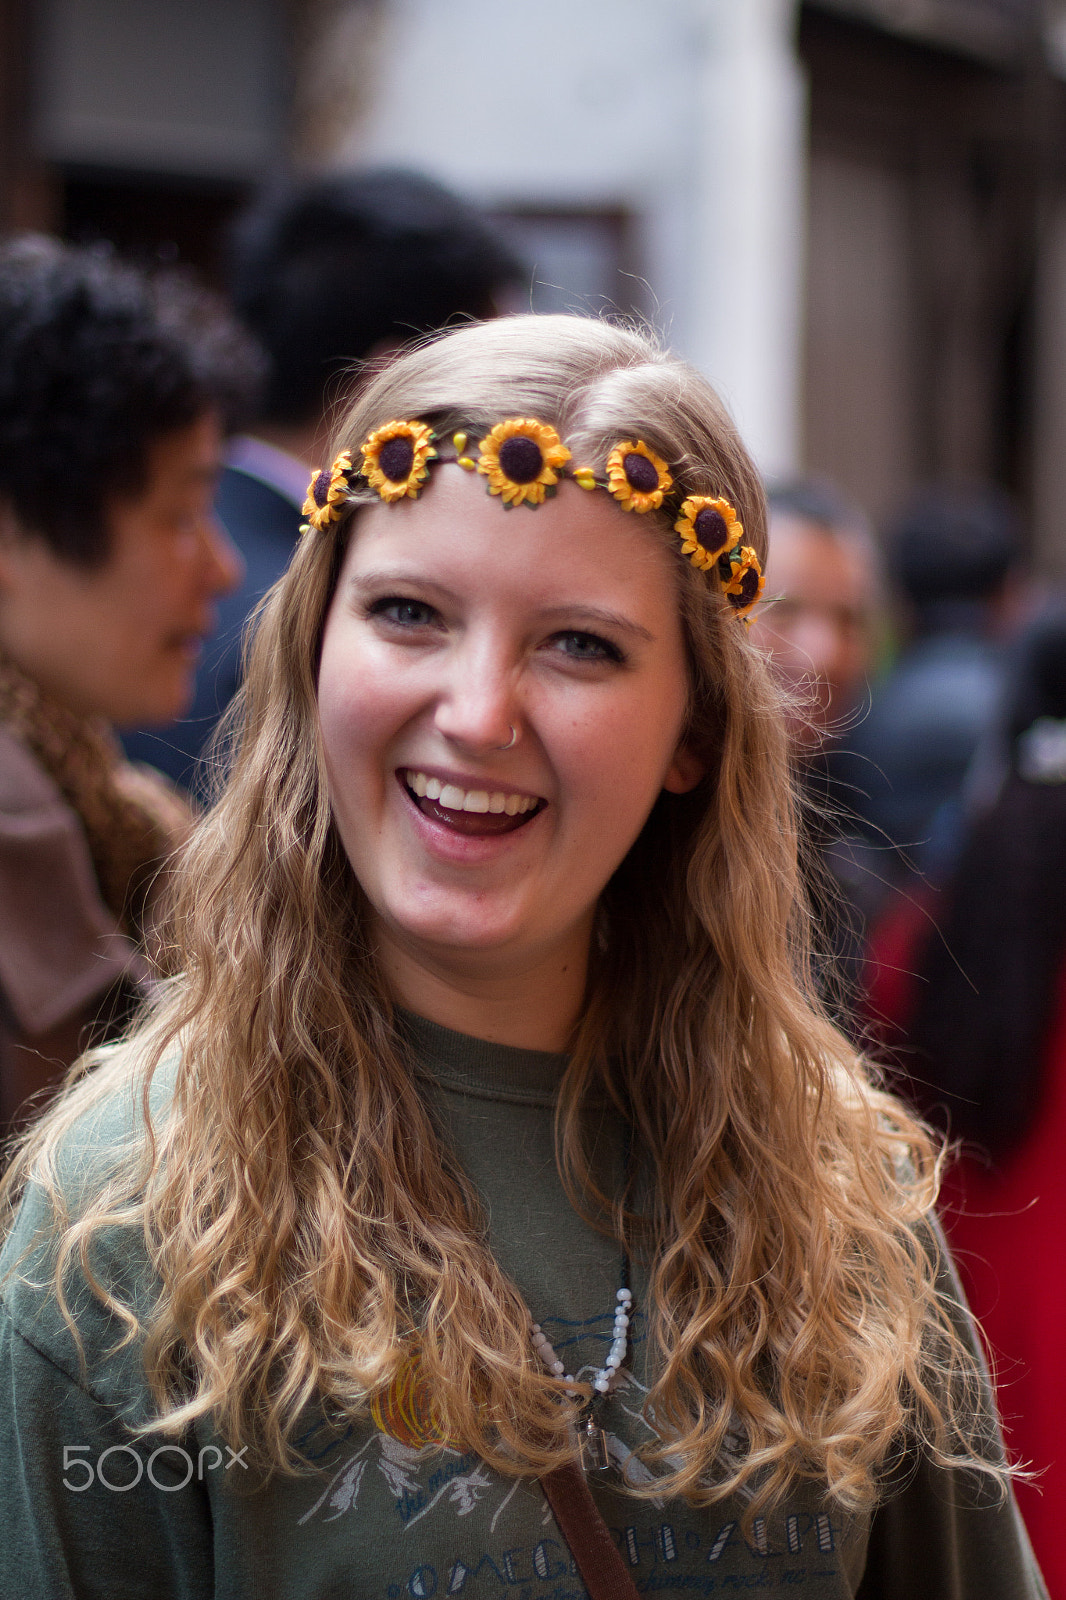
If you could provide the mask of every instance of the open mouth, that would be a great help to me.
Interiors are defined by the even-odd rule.
[[[460,833],[482,836],[510,833],[528,824],[547,802],[536,797],[501,790],[465,789],[412,769],[406,769],[397,774],[415,805],[428,817]]]

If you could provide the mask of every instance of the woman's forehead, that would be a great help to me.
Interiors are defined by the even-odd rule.
[[[576,601],[600,595],[673,612],[677,611],[677,561],[659,530],[645,519],[626,513],[605,495],[590,495],[568,483],[541,506],[508,508],[486,492],[482,483],[455,467],[441,467],[419,499],[366,507],[357,514],[340,581],[390,575],[480,591],[502,586],[526,594],[531,603]]]

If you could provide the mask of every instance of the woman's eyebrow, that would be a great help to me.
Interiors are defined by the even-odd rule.
[[[641,624],[629,617],[609,609],[579,604],[573,604],[542,609],[537,615],[546,622],[554,621],[572,627],[586,624],[619,632],[646,642],[653,642],[655,635]]]
[[[362,592],[372,590],[382,590],[416,584],[421,590],[432,593],[447,601],[454,602],[458,600],[457,594],[445,585],[419,571],[410,571],[400,566],[375,568],[354,572],[347,579],[346,586],[350,591]]]

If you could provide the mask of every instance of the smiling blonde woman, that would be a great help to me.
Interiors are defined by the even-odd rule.
[[[172,933],[181,973],[144,1026],[66,1093],[11,1169],[1,1356],[5,1583],[31,1595],[495,1596],[515,1585],[531,1600],[652,1590],[796,1586],[820,1597],[1033,1597],[1044,1592],[1013,1505],[980,1359],[932,1218],[938,1154],[821,1012],[811,984],[781,702],[743,623],[760,594],[766,509],[753,465],[708,384],[638,332],[554,316],[466,328],[403,355],[364,384],[339,431],[337,462],[313,480],[302,546],[258,620],[229,784],[187,848]]]

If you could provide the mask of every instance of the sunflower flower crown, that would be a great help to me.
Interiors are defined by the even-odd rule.
[[[561,476],[568,476],[583,490],[605,489],[623,509],[640,514],[656,510],[673,497],[678,514],[673,526],[681,541],[681,550],[697,568],[713,574],[736,616],[747,619],[761,596],[765,582],[755,549],[743,543],[744,529],[731,502],[723,496],[690,495],[682,499],[666,462],[641,440],[622,440],[610,451],[602,475],[590,466],[571,467],[572,455],[553,426],[531,418],[508,418],[496,424],[478,444],[476,457],[468,452],[469,436],[460,430],[451,436],[453,451],[437,449],[437,436],[426,423],[416,420],[391,420],[370,433],[362,444],[358,465],[349,450],[338,455],[331,468],[314,473],[302,511],[307,520],[300,531],[326,531],[344,515],[357,490],[368,485],[386,504],[417,497],[428,478],[431,462],[453,462],[486,478],[488,493],[500,497],[505,508],[539,505],[555,493]]]

